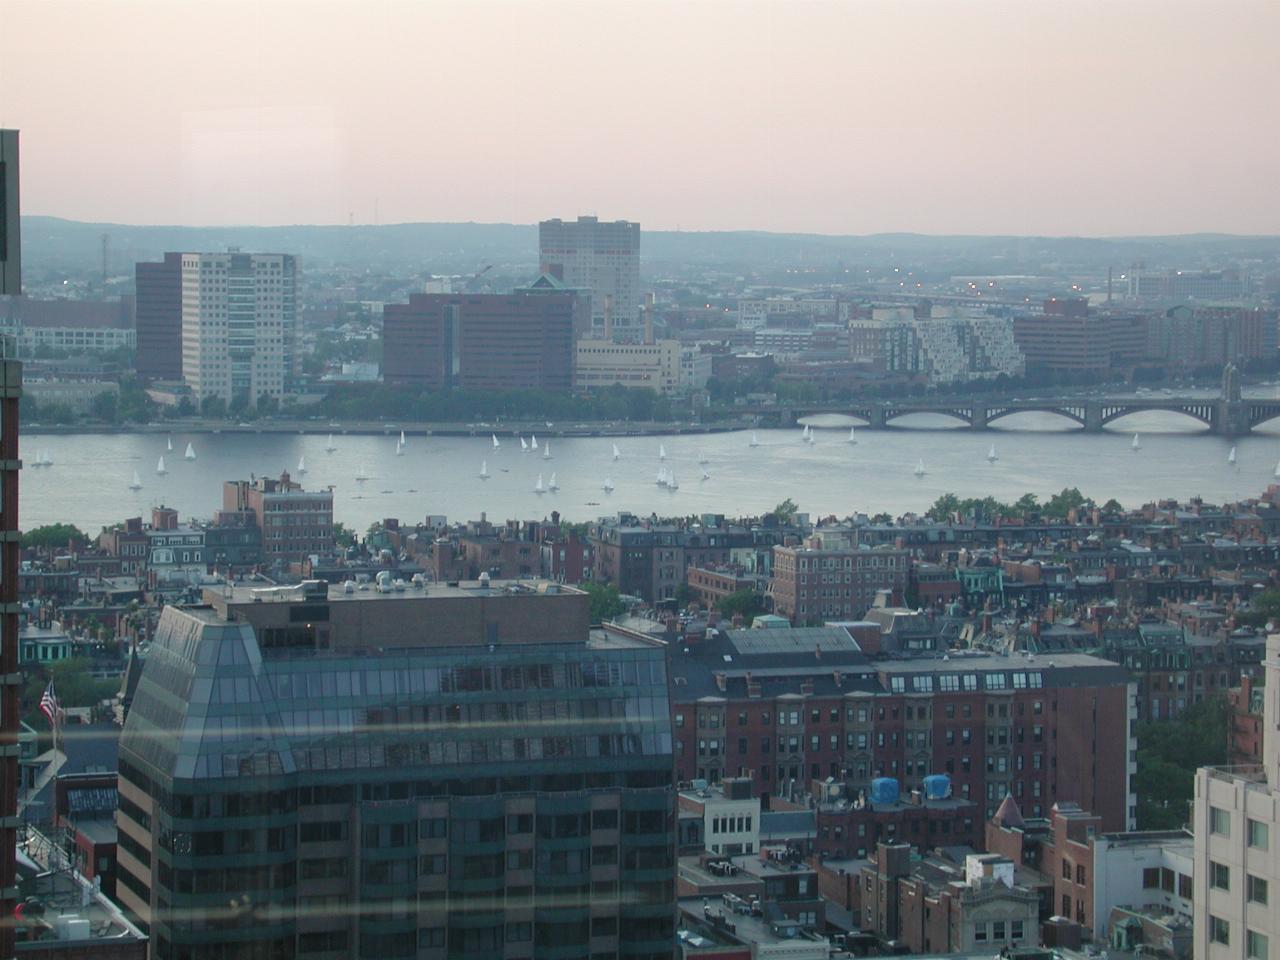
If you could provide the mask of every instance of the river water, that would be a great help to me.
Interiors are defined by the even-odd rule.
[[[1053,414],[1029,413],[1005,419],[1000,427],[977,433],[934,415],[917,415],[902,429],[857,432],[857,444],[848,443],[848,421],[834,416],[813,418],[816,444],[802,442],[800,428],[756,430],[758,446],[750,446],[751,432],[617,438],[621,456],[612,460],[612,438],[550,438],[552,459],[520,450],[518,440],[505,436],[495,451],[489,437],[410,436],[403,456],[395,456],[395,436],[337,434],[332,453],[323,434],[172,434],[172,453],[163,434],[23,434],[20,521],[23,529],[66,521],[90,533],[161,504],[177,508],[182,518],[209,518],[220,506],[223,480],[292,472],[305,456],[307,488],[334,487],[336,519],[361,532],[375,521],[392,516],[411,523],[431,514],[456,519],[541,519],[557,509],[568,520],[585,520],[622,511],[669,516],[716,512],[732,516],[758,514],[789,497],[810,515],[922,511],[943,493],[1013,500],[1029,491],[1041,497],[1073,485],[1100,502],[1113,497],[1128,508],[1156,498],[1202,496],[1211,503],[1257,495],[1272,481],[1280,455],[1280,420],[1236,441],[1209,435],[1180,415],[1151,411],[1124,418],[1103,434],[1083,434]],[[662,467],[676,475],[678,490],[658,486],[654,480]],[[560,488],[556,493],[534,493],[539,473],[548,485],[554,472]],[[37,454],[47,454],[52,466],[33,467]],[[182,459],[188,441],[195,447],[195,461]],[[138,491],[128,489],[135,470],[143,485]],[[164,455],[168,474],[155,473],[159,456]],[[606,477],[616,486],[610,495],[601,490]],[[1140,451],[1130,449],[1134,433],[1140,433]],[[1231,446],[1237,446],[1237,463],[1227,463]],[[478,479],[483,460],[491,478]],[[915,468],[922,460],[926,474],[917,478]],[[999,459],[986,460],[993,443]],[[660,444],[669,458],[660,463]]]

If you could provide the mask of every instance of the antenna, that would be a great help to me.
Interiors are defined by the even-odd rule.
[[[102,282],[105,289],[107,281],[108,271],[109,236],[108,232],[101,235],[101,262]]]

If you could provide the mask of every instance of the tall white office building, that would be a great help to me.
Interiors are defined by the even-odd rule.
[[[644,338],[641,317],[642,296],[639,271],[640,224],[628,221],[600,222],[597,217],[581,216],[576,221],[546,220],[539,224],[540,270],[558,278],[568,287],[582,290],[590,295],[592,328],[591,338],[636,342]]]
[[[1280,635],[1271,634],[1266,642],[1262,755],[1262,765],[1201,768],[1196,776],[1193,829],[1195,839],[1193,953],[1198,960],[1271,960],[1280,955]]]
[[[297,265],[295,256],[280,254],[247,254],[232,252],[221,254],[182,253],[182,377],[198,398],[217,397],[230,404],[240,397],[252,405],[265,395],[278,399],[290,391],[293,377],[297,300]]]

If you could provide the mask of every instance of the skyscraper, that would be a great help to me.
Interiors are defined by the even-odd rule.
[[[666,651],[662,643],[589,631],[587,595],[550,582],[485,581],[448,584],[382,584],[367,593],[310,581],[296,591],[223,588],[205,593],[206,606],[166,607],[152,643],[121,738],[118,879],[119,901],[149,929],[154,960],[274,959],[290,957],[443,960],[448,957],[669,960],[674,947],[674,801]]]
[[[569,287],[590,291],[593,337],[634,342],[642,339],[643,329],[640,319],[641,295],[639,267],[640,224],[628,221],[600,222],[596,217],[580,216],[575,223],[555,219],[542,221],[539,226],[540,271],[553,275]]]
[[[136,275],[135,325],[136,333],[136,369],[138,376],[146,380],[178,381],[183,377],[183,353],[182,349],[183,313],[182,253],[166,253],[162,262],[138,262],[135,267]]]
[[[19,182],[19,131],[0,129],[0,295],[17,295],[21,293],[21,260]]]
[[[221,254],[182,254],[182,377],[200,401],[210,397],[253,404],[263,395],[278,399],[292,388],[297,282],[296,260],[292,255],[229,253]]]

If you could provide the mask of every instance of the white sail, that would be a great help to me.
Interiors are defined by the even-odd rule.
[[[184,459],[188,461],[194,461],[196,458],[196,454],[192,443],[189,442],[184,453]]]
[[[542,457],[543,461],[552,459],[550,452],[549,440],[543,446],[543,452]]]
[[[923,477],[926,473],[925,467],[922,459],[920,459],[914,470],[914,474],[918,477]]]
[[[156,472],[159,475],[165,475],[167,472],[163,455],[159,457]]]
[[[674,490],[678,489],[679,485],[674,472],[670,476],[668,481],[667,486],[669,490]]]
[[[615,461],[619,460],[620,456],[620,450],[615,442],[612,446],[612,459]]]
[[[482,460],[482,464],[479,475],[479,479],[486,480],[490,477],[490,475],[487,469],[487,461]]]
[[[536,451],[538,448],[538,443],[535,435],[531,435],[531,449]]]
[[[500,443],[498,439],[496,435],[492,435],[492,445],[494,449],[500,448]]]
[[[1280,461],[1278,461],[1273,475],[1277,478],[1280,478]]]
[[[542,494],[545,493],[544,481],[542,474],[539,474],[535,485],[534,492],[538,494]]]
[[[1227,460],[1230,465],[1235,465],[1237,461],[1237,453],[1236,448],[1234,445],[1230,450]]]
[[[698,462],[701,466],[709,462],[703,451],[699,449]]]
[[[396,449],[395,452],[396,456],[403,456],[404,452],[404,446],[403,441],[397,441]]]
[[[1131,449],[1136,451],[1141,449],[1139,436],[1136,432],[1133,437],[1131,445]]]
[[[135,468],[131,482],[129,484],[129,488],[132,490],[140,490],[143,486],[137,470]]]
[[[305,475],[307,471],[305,463],[305,456],[300,456],[297,468],[297,473],[300,475]]]
[[[403,430],[400,431],[399,443],[402,448],[407,445],[406,437]]]
[[[333,435],[330,433],[327,440],[326,446],[325,448],[326,452],[333,452],[337,449],[334,443],[333,439]]]
[[[611,478],[606,477],[601,488],[608,494],[614,490],[614,485]],[[1280,466],[1278,466],[1278,470],[1280,470]]]
[[[660,461],[665,461],[667,458],[667,456],[664,445],[660,444],[659,453],[659,457]]]
[[[559,487],[556,473],[552,471],[548,485],[548,489],[553,492],[558,491]]]
[[[855,433],[855,428],[851,426],[849,433],[848,442],[855,445],[857,441]]]
[[[660,486],[667,486],[667,478],[665,469],[660,468],[657,475],[656,483]]]
[[[167,451],[172,453],[173,447],[172,438],[171,436],[167,438]]]
[[[355,479],[359,482],[366,482],[369,478],[362,463],[358,468],[358,470]]]
[[[527,441],[522,437],[520,437],[520,442],[522,451],[527,451],[529,448]]]
[[[998,458],[994,443],[990,448],[987,457],[987,461],[994,463]]]
[[[711,479],[710,474],[705,470],[702,470],[701,480],[706,481]]]
[[[759,446],[759,442],[756,433],[753,431],[749,445],[749,446],[754,448]]]

